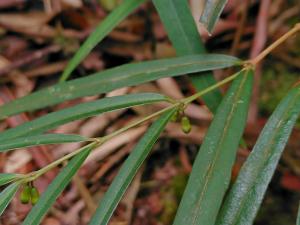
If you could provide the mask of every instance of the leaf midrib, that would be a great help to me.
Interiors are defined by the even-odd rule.
[[[240,61],[239,59],[229,58],[225,60],[217,59],[205,60],[205,57],[200,57],[196,55],[190,55],[183,58],[193,60],[193,62],[180,63],[178,60],[174,62],[164,61],[165,64],[172,63],[176,65],[166,65],[165,67],[156,69],[151,68],[149,71],[139,71],[142,70],[141,66],[135,69],[140,70],[135,73],[131,64],[128,69],[128,65],[118,67],[98,73],[96,73],[86,77],[73,80],[68,82],[52,86],[11,102],[1,107],[0,108],[0,120],[21,112],[38,109],[44,106],[54,105],[64,101],[91,95],[98,93],[105,93],[109,91],[123,86],[127,82],[126,86],[132,86],[147,82],[160,78],[169,76],[162,74],[158,74],[151,76],[141,76],[144,74],[159,73],[164,71],[180,69],[189,66],[199,66],[198,71],[204,71],[216,68],[217,69],[227,67],[226,64],[232,65],[232,66],[239,65]],[[48,99],[51,103],[46,103],[41,106],[35,105],[30,109],[23,106],[24,102],[28,103],[32,99],[41,103]],[[173,75],[170,77],[174,77],[184,73],[173,71]],[[153,64],[148,65],[152,67],[156,66],[159,67],[159,63],[157,61]],[[225,64],[221,66],[212,68],[212,65]],[[194,68],[185,73],[190,73],[197,70]],[[222,57],[222,55],[216,54],[212,57]],[[54,93],[50,93],[51,88],[56,89]],[[202,70],[200,65],[206,65],[206,67]],[[128,80],[135,80],[128,85]],[[101,90],[97,92],[100,84]],[[62,93],[61,89],[66,89]],[[192,58],[196,56],[196,60]],[[129,72],[125,73],[129,68]],[[68,87],[72,87],[73,86],[72,90]],[[76,85],[76,91],[74,88]]]
[[[144,72],[140,72],[131,74],[127,74],[127,76],[116,76],[115,79],[109,80],[109,82],[119,81],[120,80],[130,78],[137,76],[139,76],[142,74],[147,74],[156,73],[173,69],[180,68],[186,66],[195,65],[199,65],[210,64],[208,65],[219,63],[221,64],[231,62],[228,60],[212,60],[208,61],[190,62],[180,64],[172,65],[162,68],[151,70]],[[237,63],[238,65],[238,61],[237,59]]]
[[[208,167],[205,177],[205,183],[202,191],[198,200],[197,201],[196,205],[196,209],[193,214],[194,214],[192,224],[194,225],[198,217],[199,213],[196,213],[201,210],[201,202],[205,192],[206,192],[208,182],[212,172],[215,166],[216,162],[219,157],[220,153],[220,147],[224,140],[226,131],[227,131],[231,121],[233,118],[233,116],[232,116],[237,107],[237,104],[234,104],[234,108],[233,106],[232,108],[229,115],[226,120],[226,124],[224,128],[224,130],[222,134],[221,140],[218,144],[216,154],[213,161],[211,166]],[[246,82],[249,70],[248,72],[247,70],[247,74],[245,74],[242,82],[234,98],[234,103],[236,100],[240,95],[240,93],[245,82]]]

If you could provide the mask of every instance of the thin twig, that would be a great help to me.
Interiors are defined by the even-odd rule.
[[[79,176],[80,175],[75,174],[73,178],[73,180],[79,192],[83,199],[91,214],[93,214],[96,210],[97,207],[89,191],[85,185],[82,180]]]
[[[1,0],[0,3],[0,8],[2,9],[12,7],[14,7],[21,4],[25,3],[25,0]]]
[[[250,1],[251,0],[246,0],[242,7],[240,17],[240,21],[233,40],[232,46],[230,50],[230,55],[235,55],[238,49],[239,44],[244,30],[248,12],[248,8]]]
[[[186,105],[191,102],[195,100],[201,96],[231,81],[239,75],[239,73],[236,73],[220,82],[202,91],[180,101],[174,103],[170,106],[143,118],[124,127],[108,135],[102,137],[94,138],[90,139],[92,142],[85,146],[72,152],[53,162],[41,169],[37,171],[27,174],[25,179],[22,179],[22,182],[29,182],[34,180],[46,173],[57,166],[73,157],[89,148],[93,150],[101,145],[108,140],[128,130],[156,117],[172,109],[181,107],[182,105]],[[244,68],[243,70],[248,69]]]
[[[0,76],[6,74],[15,69],[17,69],[25,65],[27,65],[43,57],[52,53],[58,52],[61,48],[61,47],[57,45],[53,45],[36,51],[29,55],[25,57],[23,57],[11,63],[11,64],[4,68],[0,70]]]
[[[300,31],[300,23],[297,23],[293,28],[277,40],[273,43],[267,48],[257,56],[254,58],[245,62],[246,64],[248,63],[254,65],[254,66],[259,62],[274,49],[277,47],[289,38],[295,34],[299,31]]]

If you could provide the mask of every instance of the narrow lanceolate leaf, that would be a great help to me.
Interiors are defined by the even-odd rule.
[[[181,56],[186,55],[194,54],[205,53],[205,50],[194,20],[188,5],[188,1],[184,0],[152,0],[157,10],[166,30],[171,41],[173,45],[176,50],[177,55]],[[206,88],[216,83],[216,82],[211,72],[205,72],[207,73],[195,74],[190,74],[189,76],[193,84],[198,91],[204,90]],[[213,112],[215,112],[222,98],[220,91],[216,89],[208,93],[202,97],[209,109]]]
[[[281,155],[287,142],[293,127],[298,117],[300,110],[300,86],[299,86],[292,89],[277,107],[269,119],[262,131],[251,153],[244,164],[236,180],[226,198],[218,217],[217,224],[220,225],[248,225],[252,224],[258,210],[263,199],[265,192],[275,170]]]
[[[86,141],[89,139],[79,135],[65,134],[42,134],[44,135],[27,136],[0,142],[0,152],[5,152],[14,149],[27,147],[40,145],[53,144],[57,144],[75,142],[81,142]]]
[[[38,201],[30,211],[22,225],[39,225],[41,221],[48,211],[52,206],[63,190],[64,190],[80,167],[89,154],[92,148],[87,147],[84,151],[75,156],[62,170],[47,188],[43,194],[40,197]]]
[[[128,64],[110,69],[85,77],[66,82],[61,83],[34,93],[6,104],[0,107],[0,119],[4,119],[8,116],[16,114],[21,112],[38,109],[44,107],[80,97],[104,93],[123,87],[136,85],[166,77],[182,75],[183,74],[224,68],[242,63],[237,58],[225,55],[212,54],[208,55],[194,55],[178,57],[174,58],[157,60],[139,63]]]
[[[166,97],[162,95],[153,93],[145,93],[141,94],[132,94],[120,96],[111,97],[98,100],[90,102],[79,104],[75,106],[55,112],[51,113],[29,122],[23,124],[19,126],[5,131],[0,134],[0,141],[5,141],[14,138],[22,136],[26,136],[39,134],[46,131],[54,128],[58,126],[75,120],[82,119],[93,116],[98,115],[102,113],[138,105],[148,104],[161,101],[167,101]]]
[[[222,11],[223,11],[224,7],[227,2],[227,0],[206,0],[205,7],[204,6],[203,12],[200,18],[200,22],[205,26],[209,33],[213,33],[212,32],[220,16]]]
[[[186,55],[196,54],[206,52],[200,38],[199,33],[196,26],[188,5],[188,1],[182,0],[166,0],[162,1],[158,0],[152,0],[157,10],[167,32],[170,39],[176,50],[176,53],[181,56]]]
[[[3,190],[0,194],[0,216],[1,216],[8,205],[11,201],[18,190],[19,186],[19,184],[17,183],[12,183]]]
[[[70,61],[64,71],[61,77],[60,81],[65,81],[70,75],[73,71],[83,60],[97,44],[101,41],[126,17],[135,9],[146,0],[124,0],[120,6],[118,7],[111,13],[97,26],[95,30],[82,45],[75,55]]]
[[[299,204],[297,218],[296,225],[300,225],[300,204]]]
[[[113,181],[113,182],[104,196],[101,200],[99,207],[97,209],[95,214],[89,224],[92,225],[107,225],[112,214],[122,197],[131,182],[138,171],[138,170],[150,152],[153,146],[166,125],[176,110],[174,109],[169,111],[164,114],[155,122],[151,126],[143,137],[138,143],[130,155],[124,163],[121,168],[118,174]]]
[[[222,101],[210,126],[199,152],[193,165],[193,168],[176,216],[175,218],[174,225],[180,225],[184,224],[195,225],[214,225],[224,194],[228,187],[231,174],[231,170],[233,165],[240,140],[245,126],[251,93],[253,76],[251,70],[242,70],[240,75],[234,81]]]
[[[7,173],[0,173],[0,186],[4,185],[13,181],[17,179],[22,177],[22,175],[21,174]]]

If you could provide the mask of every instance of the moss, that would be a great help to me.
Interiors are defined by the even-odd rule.
[[[272,114],[276,107],[295,83],[299,80],[299,76],[296,72],[291,72],[286,69],[286,65],[283,65],[276,62],[272,68],[265,69],[262,75],[261,79],[260,94],[260,98],[259,105],[260,111],[263,115],[268,116]],[[300,128],[300,121],[299,118],[296,126]]]
[[[171,224],[175,216],[179,203],[184,191],[185,187],[187,183],[188,177],[186,174],[182,173],[178,173],[177,175],[173,177],[170,183],[166,188],[161,190],[161,196],[163,196],[162,202],[163,206],[163,210],[160,216],[160,221],[164,224]]]
[[[171,186],[178,201],[180,201],[180,200],[182,196],[188,180],[188,176],[186,174],[180,173],[179,174],[175,176],[172,180]]]
[[[163,211],[161,215],[160,216],[160,221],[164,224],[171,224],[175,216],[177,209],[178,205],[176,200],[172,191],[168,191],[170,192],[165,192],[165,194],[163,196]]]

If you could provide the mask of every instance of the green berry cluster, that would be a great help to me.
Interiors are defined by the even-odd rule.
[[[39,192],[37,188],[32,185],[34,184],[30,183],[29,184],[25,184],[22,191],[20,195],[20,200],[22,204],[28,204],[29,202],[33,205],[35,205],[37,202],[39,198]]]
[[[186,134],[187,134],[191,131],[192,127],[190,121],[188,117],[184,115],[184,109],[180,108],[176,113],[175,112],[171,119],[172,122],[176,122],[180,120],[181,126],[182,131]]]

